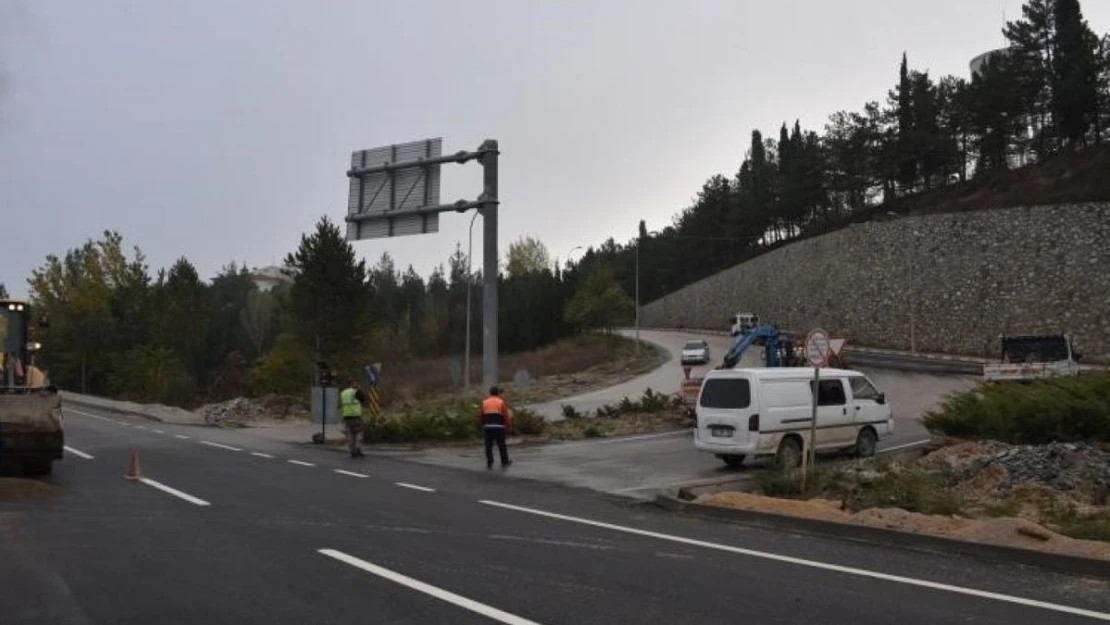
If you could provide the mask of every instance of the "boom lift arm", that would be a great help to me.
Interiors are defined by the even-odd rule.
[[[739,362],[744,352],[752,345],[762,341],[765,347],[766,359],[766,367],[774,367],[789,366],[789,361],[784,365],[781,352],[784,347],[787,362],[792,359],[794,345],[791,337],[782,335],[777,327],[773,325],[757,326],[738,336],[733,345],[724,357],[721,368],[728,369],[734,368]]]

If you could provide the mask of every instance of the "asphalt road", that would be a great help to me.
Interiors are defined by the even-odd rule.
[[[518,472],[529,478],[585,487],[622,495],[649,498],[657,493],[695,482],[727,480],[738,474],[710,454],[700,453],[693,447],[692,432],[681,431],[628,438],[557,444],[521,449],[517,455],[525,460]],[[896,449],[922,442],[929,436],[918,419],[926,412],[936,406],[946,394],[969,388],[975,384],[976,377],[908,372],[883,368],[860,367],[889,398],[895,418],[895,434],[879,443],[879,451]],[[641,331],[642,340],[657,344],[669,352],[669,360],[655,370],[616,386],[540,405],[545,417],[561,419],[561,406],[568,403],[583,411],[618,402],[624,397],[639,398],[647,388],[666,393],[678,393],[683,375],[679,357],[681,347],[686,340],[704,338],[710,343],[711,362],[694,368],[692,375],[698,376],[718,365],[732,343],[730,337],[666,331]],[[459,468],[480,468],[480,449],[438,448],[407,454],[413,459],[426,463]],[[762,367],[761,348],[753,348],[744,355],[741,366]]]
[[[513,623],[732,623],[750,619],[765,623],[1078,623],[1110,620],[1110,584],[941,554],[929,554],[744,528],[670,514],[558,485],[512,479],[501,472],[471,473],[382,458],[352,459],[321,448],[277,443],[245,432],[160,424],[87,411],[66,411],[69,452],[49,480],[58,493],[44,498],[0,502],[0,622],[6,624],[94,624]],[[146,483],[123,478],[130,450],[137,450]]]

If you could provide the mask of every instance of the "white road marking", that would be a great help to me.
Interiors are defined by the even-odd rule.
[[[338,469],[334,469],[334,472],[350,476],[362,478],[367,478],[371,476],[365,474]]]
[[[182,439],[189,439],[190,437],[185,435],[177,434],[175,434],[175,438]]]
[[[109,418],[75,409],[66,407],[63,411],[76,414],[108,422],[114,422],[119,423],[119,422]]]
[[[272,455],[260,452],[250,452],[252,453],[250,454],[258,457],[271,459],[275,457]]]
[[[167,493],[199,506],[207,506],[212,505],[208,502],[148,478],[142,477],[139,481]]]
[[[917,441],[892,447],[883,448],[878,450],[875,454],[881,454],[898,450],[913,447],[920,446],[929,443],[931,439],[925,439]]]
[[[318,553],[327,556],[388,580],[426,594],[432,597],[485,616],[495,621],[509,625],[540,625],[535,622],[503,611],[453,593],[373,564],[342,552],[332,549],[319,549]]]
[[[410,489],[425,492],[435,492],[436,489],[402,482],[395,482],[397,486]]]
[[[491,534],[488,538],[499,540],[505,540],[559,546],[582,548],[597,550],[614,550],[613,546],[570,541],[537,538],[511,535]]]
[[[578,441],[558,444],[558,448],[564,448],[577,446],[614,444],[661,438],[681,436],[691,436],[690,430],[678,430],[667,432],[633,436],[629,436],[606,439],[598,439]]]
[[[291,459],[286,462],[302,466],[312,467],[317,466],[313,463],[292,459]]]
[[[976,589],[889,574],[858,568],[832,564],[693,539],[598,521],[488,500],[480,500],[479,503],[508,510],[517,511],[559,520],[699,547],[840,573],[960,594],[1092,618],[1110,622],[1110,613],[1102,612]]]
[[[86,453],[78,450],[69,446],[64,446],[65,451],[82,458],[88,460],[95,459],[92,455]]]
[[[232,451],[242,451],[242,449],[209,441],[200,441],[200,445],[201,444],[214,447]]]
[[[137,429],[145,430],[148,429],[147,426],[143,425],[135,425],[134,427]]]
[[[126,427],[131,427],[131,424],[123,421],[115,421],[116,424]]]
[[[166,432],[162,430],[156,429],[152,430],[156,433],[161,434],[165,434]]]

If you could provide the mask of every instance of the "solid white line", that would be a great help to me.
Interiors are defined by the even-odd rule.
[[[145,430],[148,429],[147,426],[143,425],[135,425],[134,427],[137,429]]]
[[[152,430],[156,433],[161,434],[165,434],[165,431],[156,429]]]
[[[242,449],[209,441],[200,441],[200,444],[206,445],[214,447],[228,450],[233,451],[242,451]]]
[[[64,408],[64,411],[85,416],[88,417],[108,422],[119,422],[112,419],[98,415],[71,408]]]
[[[688,430],[679,430],[653,434],[621,437],[606,439],[598,439],[584,440],[557,444],[552,448],[566,448],[576,446],[580,446],[610,444],[614,444],[652,439],[672,437],[683,435],[689,436],[692,433]]]
[[[193,496],[148,478],[142,477],[139,481],[167,493],[199,506],[209,506],[211,503]]]
[[[297,460],[291,459],[286,462],[302,466],[312,467],[317,466],[313,463]]]
[[[436,489],[417,485],[401,482],[396,482],[395,485],[401,487],[415,490],[425,492],[435,492]]]
[[[485,616],[495,621],[509,625],[540,625],[535,622],[500,610],[384,568],[339,551],[332,549],[319,549],[318,553],[335,559],[370,573],[423,593],[440,600]]]
[[[930,439],[923,439],[915,442],[899,445],[897,446],[879,449],[876,453],[879,454],[922,445],[930,442]]]
[[[479,503],[491,506],[595,527],[684,544],[813,568],[960,594],[1087,617],[1110,622],[1110,613],[1101,612],[1009,595],[877,572],[864,569],[838,565],[714,543],[667,534],[633,528],[530,508],[488,500],[480,500]]]
[[[275,457],[272,455],[260,452],[250,452],[252,453],[250,454],[258,457],[271,459]]]
[[[115,421],[116,424],[126,427],[131,427],[131,424],[123,421]]]
[[[95,459],[92,455],[86,453],[78,450],[69,446],[64,446],[65,451],[82,458],[88,460]]]
[[[175,434],[175,438],[182,439],[189,439],[190,437],[188,436],[179,434]]]
[[[354,472],[338,469],[334,469],[334,472],[350,476],[362,478],[367,478],[371,476],[365,474]]]

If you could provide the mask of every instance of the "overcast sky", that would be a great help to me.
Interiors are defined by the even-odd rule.
[[[784,120],[819,129],[831,113],[883,97],[894,82],[903,49],[914,68],[966,76],[972,56],[1002,45],[1002,17],[1019,15],[1021,0],[777,0],[410,1],[316,0],[0,0],[0,54],[4,75],[0,120],[0,277],[14,294],[26,294],[25,277],[49,253],[59,253],[111,228],[144,251],[153,270],[186,255],[207,279],[232,259],[258,266],[278,263],[323,214],[341,222],[346,210],[346,170],[352,150],[442,135],[446,152],[476,148],[487,136],[501,142],[501,245],[524,235],[537,235],[562,259],[576,246],[631,238],[641,217],[654,229],[667,225],[713,173],[735,174],[753,128],[775,135]],[[439,234],[355,243],[357,250],[372,260],[389,250],[401,268],[411,263],[424,276],[467,237],[468,216],[446,214]],[[444,166],[443,201],[473,197],[480,191],[481,168],[471,164]],[[1085,0],[1082,7],[1094,31],[1110,30],[1110,1]],[[476,266],[480,261],[481,223],[475,225]]]

